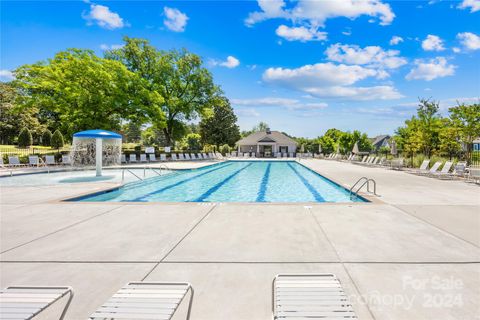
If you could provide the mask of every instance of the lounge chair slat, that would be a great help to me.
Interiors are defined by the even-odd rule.
[[[11,319],[28,319],[34,315],[30,313],[22,313],[10,314],[0,313],[0,319],[4,320]]]
[[[161,314],[144,314],[132,313],[128,314],[108,313],[101,313],[99,312],[92,315],[92,319],[141,319],[162,320],[167,320],[171,318],[171,315],[167,314],[159,315]]]
[[[332,274],[306,274],[304,275],[279,275],[274,279],[273,304],[274,319],[299,319],[303,318],[307,319],[348,318],[355,318],[355,314],[353,309],[348,300],[339,280]]]
[[[122,288],[116,293],[102,306],[90,316],[90,319],[147,319],[156,320],[171,319],[177,308],[187,294],[190,289],[191,291],[187,320],[189,316],[193,294],[193,290],[188,283],[169,283],[147,282],[131,282]]]
[[[120,289],[118,293],[128,294],[132,293],[139,294],[153,294],[157,293],[168,294],[183,294],[187,291],[184,289],[171,289],[165,290],[151,289],[147,289],[141,288],[143,289]]]
[[[101,306],[97,311],[97,312],[104,313],[134,313],[149,314],[153,313],[160,314],[172,314],[175,309],[176,308],[163,308],[155,307],[157,308],[151,307],[144,307],[140,308],[130,307],[119,306],[111,307],[107,307]]]

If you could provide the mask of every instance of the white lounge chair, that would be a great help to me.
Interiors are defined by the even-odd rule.
[[[292,152],[290,152],[289,155],[290,158],[293,158],[294,157],[294,153]]]
[[[154,153],[149,153],[148,156],[149,162],[156,162],[158,161]]]
[[[178,155],[178,160],[183,161],[185,160],[184,154],[180,153]]]
[[[333,274],[279,274],[274,278],[272,286],[272,305],[273,319],[293,319],[357,319],[355,313],[346,295],[338,278]]]
[[[121,163],[126,163],[127,162],[126,157],[126,155],[125,154],[121,154]]]
[[[197,160],[195,153],[191,153],[190,156],[191,159],[193,160]]]
[[[197,153],[197,156],[198,160],[203,160],[202,154],[201,153]]]
[[[4,155],[0,154],[0,168],[4,168],[5,167],[4,163],[3,156]]]
[[[50,306],[57,302],[64,297],[68,295],[69,297],[65,305],[59,318],[60,320],[64,319],[73,297],[73,291],[71,287],[36,286],[10,286],[0,291],[0,319],[10,320],[11,319],[32,319],[41,313]]]
[[[178,160],[177,155],[178,154],[172,153],[171,156],[172,161],[177,161]]]
[[[398,158],[400,159],[393,159],[390,163],[390,165],[391,169],[400,170],[403,168],[404,164],[404,159],[402,158]]]
[[[209,158],[211,159],[215,159],[215,157],[213,153],[208,153]]]
[[[62,155],[62,165],[71,165],[71,159],[69,155]]]
[[[463,177],[466,175],[467,171],[467,163],[463,161],[459,162],[454,166],[454,169],[452,175],[455,177]]]
[[[145,163],[143,162],[148,162],[147,159],[147,155],[145,154],[140,154],[140,162]]]
[[[208,160],[208,157],[206,153],[202,153],[202,155],[203,159]]]
[[[413,173],[427,173],[428,171],[428,165],[430,164],[430,160],[429,159],[425,159],[422,163],[418,169],[413,170]]]
[[[184,157],[185,155],[185,160],[191,160],[190,155],[191,154],[185,153]]]
[[[29,166],[37,166],[37,168],[40,164],[39,160],[40,161],[38,156],[34,155],[35,156],[28,156],[29,164]]]
[[[423,173],[416,173],[419,175],[425,175],[425,176],[433,174],[438,171],[438,170],[442,163],[441,161],[436,161],[433,166],[427,171]]]
[[[438,177],[443,178],[441,177],[446,177],[450,176],[450,171],[452,167],[453,163],[452,161],[446,161],[441,170],[433,173],[430,175],[433,177]]]
[[[19,159],[18,156],[8,156],[8,165],[9,167],[13,167],[24,166],[24,164],[21,164]]]
[[[160,154],[160,161],[167,161],[166,154]]]
[[[245,153],[244,153],[243,157],[245,158],[249,158],[250,156],[251,155],[247,152]]]
[[[480,167],[476,166],[471,166],[469,169],[468,177],[468,181],[472,181],[478,184],[480,181]]]
[[[194,292],[192,286],[188,283],[152,282],[130,282],[118,291],[104,304],[100,307],[90,316],[89,320],[151,319],[151,320],[158,319],[167,320],[172,319],[177,309],[190,290],[190,296],[186,318],[188,320],[190,316]]]
[[[251,155],[252,158],[255,158],[256,157],[256,153],[254,152],[252,152]]]
[[[129,162],[132,163],[136,163],[137,161],[137,159],[136,154],[130,154],[129,157]]]
[[[277,158],[281,158],[281,153],[279,152],[277,152],[275,156]]]
[[[48,165],[55,165],[57,164],[55,160],[55,156],[51,155],[46,155],[45,158],[45,164]]]

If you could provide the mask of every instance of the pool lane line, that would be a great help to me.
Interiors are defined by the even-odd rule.
[[[259,192],[257,197],[256,202],[265,202],[265,196],[269,178],[270,174],[271,167],[271,163],[269,163],[266,169],[261,182]]]
[[[199,197],[197,199],[189,201],[187,202],[201,202],[207,198],[221,187],[230,180],[242,171],[251,166],[254,163],[249,163],[249,164],[238,170],[223,180],[212,187]]]
[[[289,162],[288,165],[295,173],[305,186],[311,193],[313,195],[317,202],[326,202],[325,200],[317,191],[308,181],[305,177],[300,174]]]
[[[233,164],[230,163],[202,173],[188,178],[175,183],[162,188],[146,194],[129,201],[135,202],[136,201],[141,201],[151,196],[172,188],[187,182],[193,180],[210,173],[224,168],[229,166]]]
[[[190,171],[199,171],[210,170],[214,165],[216,169],[217,168],[232,164],[227,162],[225,162],[194,169],[176,170],[172,170],[172,173],[161,176],[155,176],[151,177],[146,180],[137,181],[133,181],[126,184],[119,189],[125,190],[129,190],[138,187],[142,187],[172,178],[173,178],[183,173],[187,173]]]

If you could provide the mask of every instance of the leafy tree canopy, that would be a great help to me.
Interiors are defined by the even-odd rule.
[[[71,49],[57,53],[55,57],[45,62],[22,66],[15,70],[16,79],[14,83],[24,94],[21,102],[24,109],[28,110],[37,107],[52,118],[58,121],[55,125],[70,136],[77,131],[95,128],[100,128],[108,130],[119,130],[122,120],[146,121],[150,118],[163,119],[160,107],[164,100],[159,93],[149,91],[145,80],[130,71],[120,62],[97,57],[91,50]]]
[[[184,135],[178,134],[176,130],[185,131],[185,122],[210,113],[212,108],[212,104],[216,97],[221,91],[213,82],[213,78],[208,70],[202,66],[202,61],[200,57],[185,50],[161,51],[150,45],[148,40],[124,37],[125,45],[121,48],[106,53],[107,58],[120,61],[131,71],[135,73],[148,82],[148,89],[164,98],[161,108],[165,115],[166,121],[163,128],[167,144],[171,145],[176,140]]]
[[[237,118],[227,98],[220,97],[213,106],[213,114],[202,119],[199,125],[203,143],[206,144],[217,145],[217,146],[226,144],[232,146],[240,139],[240,133],[238,125],[236,124]]]

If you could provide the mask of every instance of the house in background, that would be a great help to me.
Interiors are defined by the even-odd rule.
[[[373,146],[372,151],[376,152],[377,151],[381,148],[384,147],[390,147],[390,143],[391,136],[387,135],[380,135],[374,138],[371,138],[372,146]]]
[[[473,145],[472,150],[475,151],[480,151],[480,137],[478,138],[477,138],[473,141]]]
[[[278,153],[295,153],[297,148],[297,142],[281,132],[268,129],[264,131],[255,132],[240,140],[236,144],[239,152],[244,153],[255,153],[259,157],[271,157]]]

